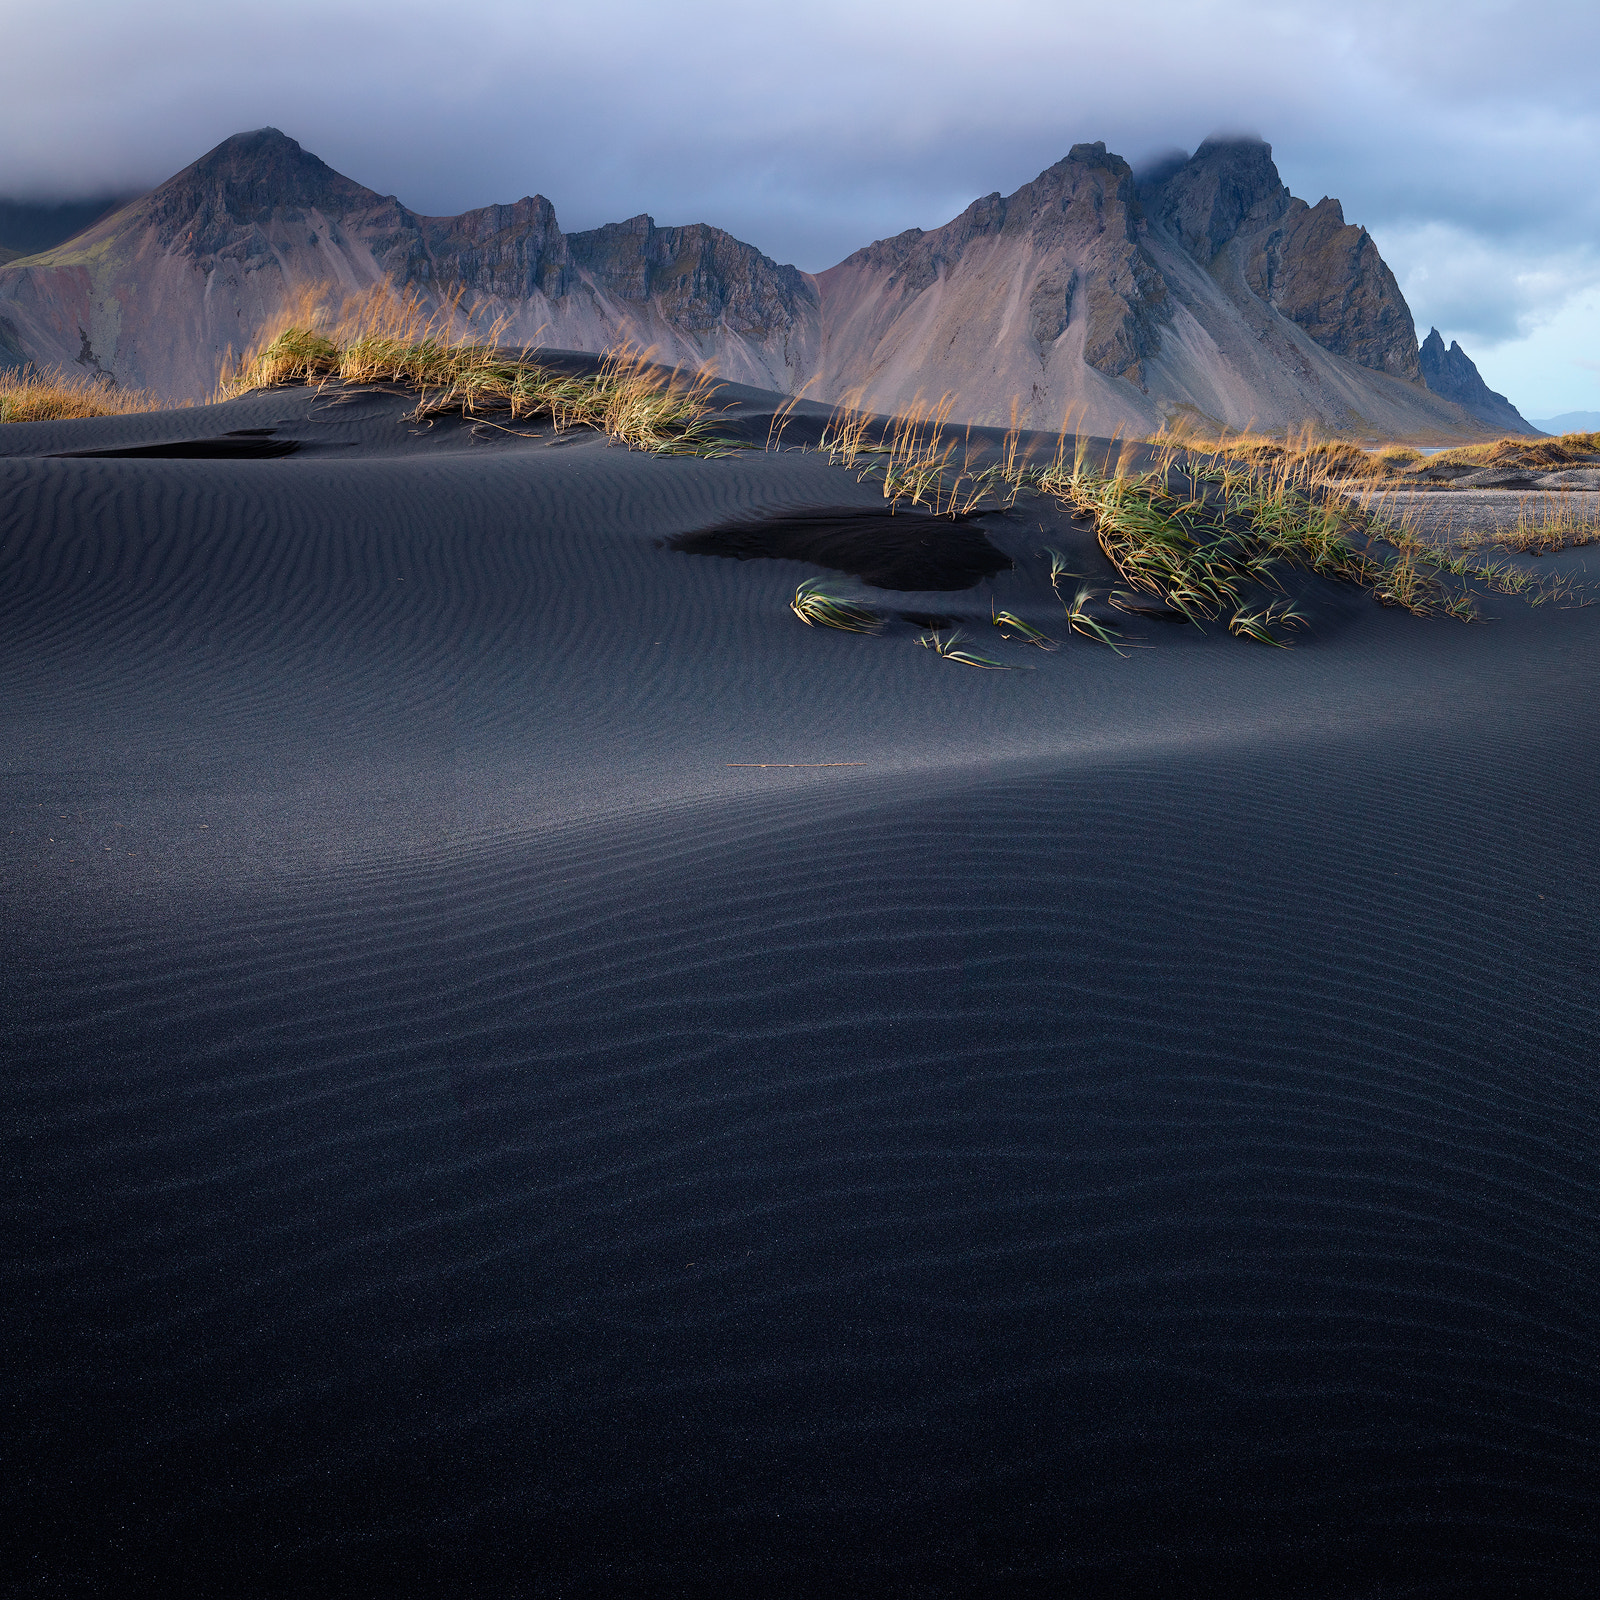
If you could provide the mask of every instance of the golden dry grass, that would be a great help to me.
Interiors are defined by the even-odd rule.
[[[1236,434],[1203,431],[1191,422],[1177,428],[1165,428],[1142,442],[1169,459],[1176,454],[1194,455],[1246,464],[1261,472],[1287,470],[1298,479],[1378,479],[1422,460],[1421,451],[1394,444],[1372,452],[1345,438],[1320,436],[1311,424],[1277,439],[1248,429]]]
[[[289,324],[225,373],[220,391],[227,396],[261,388],[332,381],[349,384],[395,383],[417,392],[414,420],[455,414],[482,420],[501,418],[509,424],[545,420],[558,432],[579,426],[600,431],[634,448],[660,453],[723,454],[735,446],[715,435],[714,380],[706,372],[686,381],[651,364],[651,352],[626,345],[605,355],[597,372],[573,374],[542,366],[528,348],[509,353],[495,344],[500,325],[490,330],[488,342],[476,337],[454,301],[430,311],[414,292],[400,298],[382,286],[333,317],[309,300],[302,301]]]
[[[1003,438],[998,461],[982,462],[983,448],[974,449],[971,424],[960,430],[947,421],[956,397],[949,390],[930,406],[918,394],[904,411],[879,420],[860,408],[861,391],[853,391],[838,402],[818,445],[836,463],[858,471],[858,479],[881,474],[883,495],[893,506],[903,502],[953,517],[970,515],[986,503],[1013,503],[1026,475],[1020,456],[1021,427],[1017,420],[1017,401],[1012,402],[1012,425]]]
[[[123,390],[107,383],[102,377],[85,374],[73,375],[56,370],[41,372],[0,372],[0,424],[15,422],[48,421],[143,413],[166,409],[164,402],[146,390]]]
[[[1535,439],[1524,436],[1511,436],[1477,445],[1461,446],[1440,453],[1431,458],[1429,466],[1492,468],[1553,468],[1575,464],[1600,452],[1600,433],[1575,433],[1556,438]]]

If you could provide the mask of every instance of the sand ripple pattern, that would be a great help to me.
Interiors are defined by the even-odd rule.
[[[743,463],[647,463],[603,451],[519,473],[517,456],[422,459],[403,494],[381,461],[323,462],[4,462],[0,677],[14,711],[3,986],[6,1121],[0,1131],[10,1568],[19,1593],[857,1593],[1581,1595],[1600,1552],[1600,1110],[1591,613],[1453,635],[1379,615],[1319,657],[1202,649],[995,685],[885,644],[776,631],[783,575],[657,551],[658,534],[799,492]],[[159,872],[74,877],[27,831],[46,802],[134,815]],[[833,778],[726,770],[814,706],[804,738],[884,759]],[[232,859],[259,828],[257,868],[196,856],[183,807],[204,804]],[[262,773],[275,761],[293,795],[274,813]]]

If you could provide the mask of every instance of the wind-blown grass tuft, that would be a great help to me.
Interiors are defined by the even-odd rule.
[[[1106,645],[1119,655],[1125,653],[1119,646],[1122,635],[1095,618],[1087,609],[1089,604],[1100,597],[1087,584],[1079,587],[1071,601],[1062,600],[1070,629],[1076,633]]]
[[[794,614],[809,626],[823,626],[856,633],[876,634],[883,626],[882,618],[867,607],[831,592],[824,587],[825,579],[813,579],[800,583],[790,603]]]
[[[1047,651],[1053,651],[1059,648],[1058,643],[1008,610],[994,610],[992,605],[992,622],[1001,632],[1003,638],[1008,638],[1013,633],[1025,641]]]
[[[1229,631],[1237,636],[1249,638],[1265,644],[1281,648],[1288,648],[1288,642],[1272,632],[1273,627],[1296,628],[1305,626],[1305,617],[1286,601],[1276,601],[1253,611],[1239,610],[1229,621]]]
[[[947,634],[936,630],[922,636],[919,642],[942,658],[975,667],[991,670],[1013,670],[1008,664],[980,654],[966,646],[967,635],[962,630],[956,629]]]

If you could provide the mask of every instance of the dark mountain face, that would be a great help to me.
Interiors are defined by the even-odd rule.
[[[1414,383],[1422,382],[1414,324],[1399,287],[1366,230],[1346,223],[1339,201],[1325,198],[1313,207],[1291,195],[1276,170],[1269,145],[1257,139],[1207,140],[1182,167],[1155,172],[1140,188],[1147,208],[1198,262],[1217,273],[1237,273],[1251,292],[1302,328],[1325,349],[1371,369]]]
[[[571,287],[570,259],[566,239],[558,226],[552,204],[542,196],[532,196],[511,204],[485,207],[449,219],[413,218],[397,230],[391,256],[404,244],[404,266],[398,278],[448,292],[458,289],[515,301],[538,293],[554,299]],[[403,209],[394,204],[397,225]]]
[[[1270,146],[1259,140],[1206,140],[1190,158],[1152,183],[1148,180],[1141,187],[1148,206],[1200,263],[1207,264],[1242,231],[1255,231],[1280,219],[1293,201],[1272,160]]]
[[[367,209],[381,200],[378,195],[338,173],[276,129],[268,128],[233,136],[152,192],[139,207],[143,217],[156,232],[161,245],[198,256],[219,252],[235,240],[240,231],[280,217],[291,222],[311,209],[333,214]]]
[[[1313,207],[1294,199],[1286,213],[1254,246],[1246,275],[1253,289],[1306,331],[1325,348],[1368,367],[1415,383],[1421,379],[1414,322],[1396,281],[1365,229],[1346,224],[1339,201],[1325,198]]]
[[[800,317],[816,312],[816,291],[808,275],[791,266],[782,266],[720,229],[703,224],[660,229],[647,214],[566,237],[572,263],[590,272],[596,286],[623,302],[655,302],[669,319],[692,333],[702,335],[724,325],[738,335],[766,337],[791,328]]]
[[[1506,397],[1489,389],[1474,364],[1456,341],[1447,350],[1438,329],[1433,328],[1421,347],[1420,366],[1428,388],[1458,404],[1489,427],[1515,433],[1533,433],[1538,431],[1523,418]]]

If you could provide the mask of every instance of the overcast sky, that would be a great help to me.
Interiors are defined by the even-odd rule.
[[[1367,224],[1404,288],[1422,334],[1437,323],[1528,416],[1600,409],[1600,98],[1600,6],[1595,0],[1299,3],[1036,3],[1032,0],[790,0],[786,3],[480,0],[469,8],[401,0],[281,0],[243,8],[214,1],[0,0],[7,61],[0,107],[0,196],[61,198],[154,185],[236,130],[274,124],[349,177],[433,215],[542,192],[569,231],[647,211],[662,223],[715,222],[780,260],[819,270],[875,237],[943,223],[981,193],[1013,191],[1080,141],[1099,139],[1134,163],[1223,130],[1257,131],[1271,143],[1285,182],[1302,198],[1340,197],[1349,220]]]

